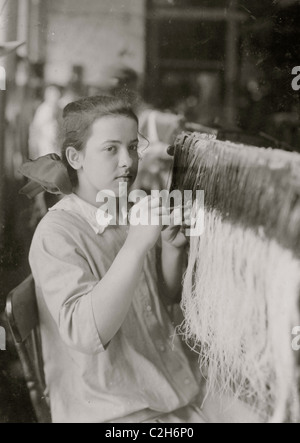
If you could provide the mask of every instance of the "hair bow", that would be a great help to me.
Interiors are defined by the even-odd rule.
[[[54,194],[63,194],[67,195],[72,193],[72,186],[66,166],[62,162],[60,157],[56,154],[50,154],[40,157],[35,160],[28,160],[20,167],[19,172],[31,180],[18,193],[26,195],[31,199],[40,193],[44,191]]]

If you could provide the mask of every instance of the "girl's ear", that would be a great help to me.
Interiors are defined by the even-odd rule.
[[[76,150],[75,148],[70,146],[71,147],[67,147],[65,153],[67,159],[69,163],[73,169],[78,170],[82,167],[82,157],[81,152]]]

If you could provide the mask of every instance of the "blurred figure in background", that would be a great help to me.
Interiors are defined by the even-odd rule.
[[[39,157],[52,153],[60,154],[57,142],[58,130],[58,120],[60,112],[60,105],[61,93],[59,88],[53,85],[46,87],[44,95],[44,100],[37,108],[32,122],[29,129],[29,158],[33,160]],[[39,222],[47,212],[49,207],[53,206],[58,200],[57,196],[43,192],[35,197],[33,208],[29,224],[30,228],[34,230]]]
[[[63,109],[70,103],[78,99],[82,90],[82,80],[75,82],[72,76],[64,90],[55,85],[50,85],[46,87],[44,94],[44,100],[37,108],[33,119],[29,129],[29,158],[33,160],[39,157],[52,153],[60,155],[60,151],[58,141],[59,133],[58,135],[59,121],[62,116]],[[61,197],[60,196],[43,192],[35,197],[30,223],[30,228],[34,230],[39,222],[47,212],[49,208],[55,205]]]
[[[80,96],[76,90],[75,90],[73,85],[72,84],[68,84],[64,89],[62,93],[62,95],[59,101],[59,112],[60,110],[59,118],[60,116],[61,118],[63,109],[70,103],[80,98]]]
[[[184,129],[184,120],[183,116],[173,114],[169,112],[163,112],[151,109],[143,111],[140,116],[140,132],[149,142],[149,148],[142,150],[141,159],[139,167],[139,172],[135,184],[135,189],[142,189],[149,193],[153,190],[158,190],[169,189],[171,177],[171,173],[173,160],[167,153],[168,146],[173,143],[176,137]]]
[[[61,93],[58,87],[54,86],[49,86],[45,88],[44,101],[38,106],[29,130],[29,156],[31,160],[54,152],[58,153],[57,142],[57,137],[58,125],[57,121],[59,113],[59,101],[61,97]]]
[[[121,62],[107,66],[103,69],[100,76],[98,88],[94,88],[90,91],[90,95],[111,95],[124,97],[135,109],[136,112],[140,106],[143,106],[143,100],[140,91],[140,79],[138,74],[135,70]]]

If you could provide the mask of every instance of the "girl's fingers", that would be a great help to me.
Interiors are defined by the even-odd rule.
[[[160,217],[166,217],[160,221],[162,221],[164,225],[175,226],[181,225],[185,225],[190,226],[191,215],[192,205],[190,201],[185,205],[180,205],[173,207],[167,207],[163,205],[159,197],[155,197],[147,196],[134,205],[134,210],[140,210],[141,212],[148,211],[149,217],[149,223],[151,223],[151,217],[155,218]]]
[[[189,209],[185,211],[184,214],[183,218],[183,222],[185,226],[191,226],[191,217],[192,211],[193,210]]]
[[[190,222],[191,216],[191,208],[188,204],[184,206],[179,206],[175,207],[171,213],[170,224],[175,226],[182,225],[183,225]],[[183,213],[182,214],[182,209],[185,209]]]

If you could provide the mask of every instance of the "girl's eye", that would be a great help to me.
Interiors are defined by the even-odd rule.
[[[105,151],[110,152],[114,152],[116,148],[115,146],[108,146],[105,150]]]
[[[138,145],[131,145],[129,148],[129,150],[133,151],[137,151],[138,147]]]

